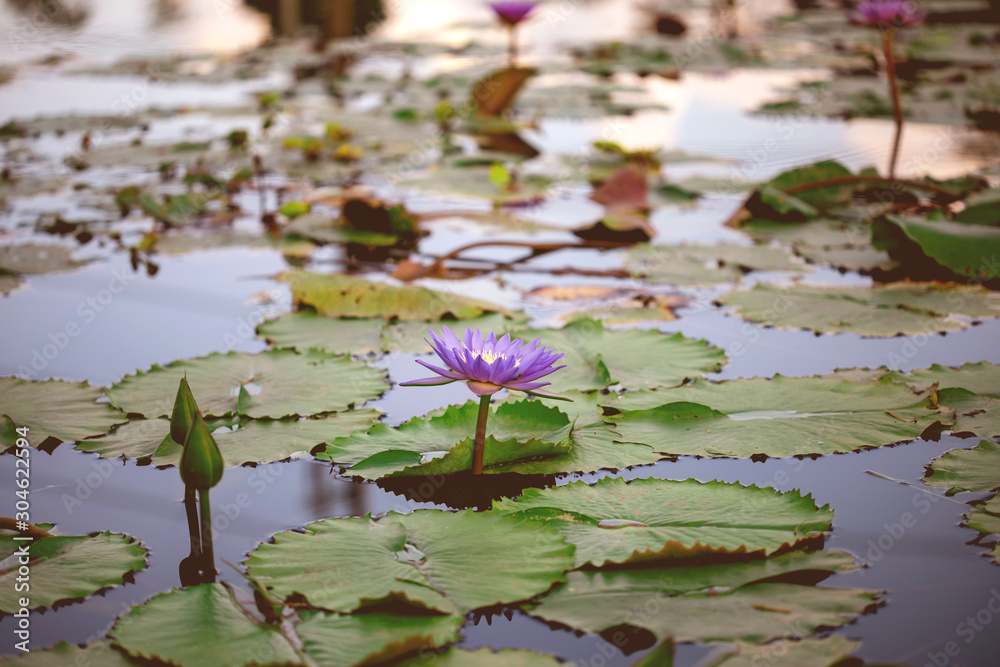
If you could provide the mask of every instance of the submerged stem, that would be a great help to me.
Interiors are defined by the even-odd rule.
[[[515,25],[508,26],[509,36],[508,59],[509,61],[508,66],[515,69],[517,60],[517,40],[516,33],[517,29]]]
[[[487,417],[488,418],[489,412],[490,394],[481,397],[480,401],[474,445],[473,462],[472,473],[476,475],[482,474]]]
[[[889,80],[891,97],[893,105],[895,122],[895,133],[888,171],[888,175],[890,179],[894,178],[903,127],[903,110],[901,104],[896,73],[893,39],[894,28],[883,29],[883,43],[885,54],[887,76]]]

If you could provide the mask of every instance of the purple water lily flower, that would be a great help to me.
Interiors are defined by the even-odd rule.
[[[400,383],[404,386],[426,386],[446,384],[457,381],[465,381],[472,392],[481,397],[488,396],[504,388],[522,391],[532,395],[569,400],[565,397],[540,389],[552,383],[538,380],[566,366],[553,367],[554,363],[565,355],[553,351],[537,339],[527,344],[521,339],[512,339],[508,333],[498,340],[492,332],[485,339],[480,331],[467,328],[461,341],[444,325],[440,337],[433,331],[429,331],[432,340],[427,341],[445,364],[447,368],[441,368],[418,359],[418,363],[435,372],[438,376]]]
[[[490,6],[500,19],[501,21],[509,26],[514,26],[526,19],[531,12],[535,9],[538,3],[533,1],[504,1],[490,3]]]
[[[864,0],[857,5],[853,11],[848,13],[848,18],[854,25],[883,28],[881,29],[916,26],[924,19],[924,12],[918,9],[917,4],[908,0]]]

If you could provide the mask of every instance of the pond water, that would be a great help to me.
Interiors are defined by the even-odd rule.
[[[825,546],[849,551],[869,567],[828,578],[824,586],[884,590],[878,609],[833,632],[862,641],[857,656],[867,661],[923,666],[951,640],[961,644],[953,664],[994,666],[1000,645],[989,602],[1000,593],[1000,571],[972,541],[976,533],[959,525],[974,494],[949,495],[921,483],[927,464],[949,449],[973,447],[980,439],[940,438],[846,454],[758,461],[686,457],[625,470],[545,478],[549,486],[603,477],[720,480],[803,491],[835,511],[834,527]],[[281,251],[257,247],[216,248],[158,257],[156,276],[134,271],[126,254],[92,241],[76,253],[96,260],[74,271],[33,276],[0,301],[0,376],[64,379],[108,386],[136,370],[220,351],[260,352],[268,347],[253,327],[293,310],[289,285],[271,279],[290,265]],[[155,83],[123,72],[77,74],[73,68],[106,65],[124,56],[241,51],[267,36],[266,21],[234,1],[219,3],[91,1],[64,4],[84,14],[63,24],[41,20],[30,33],[15,3],[0,3],[0,42],[18,46],[0,50],[0,62],[18,64],[17,77],[0,87],[0,123],[46,114],[118,115],[123,98],[149,128],[110,137],[107,145],[124,145],[141,133],[149,144],[204,140],[252,124],[245,108],[253,94],[292,85],[287,72],[278,67],[248,81]],[[735,241],[746,245],[748,236],[722,225],[743,202],[745,182],[765,180],[792,166],[832,157],[853,170],[888,160],[890,121],[799,119],[789,131],[778,119],[749,114],[780,89],[817,76],[815,70],[739,70],[691,73],[679,81],[623,79],[669,109],[584,120],[544,119],[522,135],[547,158],[575,155],[594,140],[611,136],[628,149],[651,145],[697,157],[664,167],[671,181],[695,176],[732,186],[687,208],[663,207],[650,217],[660,243]],[[127,584],[72,605],[32,614],[33,648],[41,649],[62,640],[83,644],[100,637],[127,608],[180,584],[177,566],[190,549],[178,471],[95,457],[65,444],[34,457],[32,512],[68,535],[110,530],[137,536],[150,551],[148,567]],[[910,369],[983,361],[1000,364],[1000,322],[993,318],[959,331],[880,338],[750,326],[714,301],[728,289],[681,289],[688,302],[672,321],[641,325],[708,341],[727,352],[728,362],[710,379],[816,375],[847,367]],[[447,489],[355,482],[333,474],[331,466],[307,458],[228,470],[212,494],[220,579],[232,584],[241,600],[253,599],[245,579],[229,568],[274,533],[324,518],[453,507]],[[539,272],[519,271],[461,281],[428,280],[420,283],[454,293],[473,294],[527,314],[538,325],[554,325],[567,308],[524,298],[526,290],[551,285],[643,286],[640,280],[545,274],[552,267],[621,268],[625,251],[562,250],[522,264]],[[495,610],[465,622],[461,647],[527,648],[549,652],[579,667],[629,666],[650,647],[639,642],[626,654],[598,636],[554,627],[517,610]],[[925,122],[906,127],[900,176],[954,177],[996,163],[995,145],[974,132]],[[630,37],[646,17],[631,1],[573,3],[557,32],[543,14],[523,35],[528,59],[558,59],[565,42]],[[400,3],[378,36],[400,41],[430,39],[458,45],[481,35],[490,15],[474,0],[448,0],[427,11],[422,3]],[[394,385],[416,376],[418,355],[399,353],[369,361],[388,369],[392,388],[368,406],[382,410],[389,426],[470,398],[462,383],[418,390]],[[414,211],[459,211],[430,223],[420,252],[438,255],[489,234],[460,213],[481,206],[461,196],[423,194],[402,181],[393,189],[372,181]],[[36,238],[31,226],[40,213],[84,221],[100,213],[86,193],[66,188],[56,193],[10,197],[0,219],[4,244]],[[566,241],[594,207],[585,188],[567,193],[523,215],[550,228],[540,236],[504,232],[504,238]],[[22,140],[39,158],[22,173],[55,171],[80,142],[81,131]],[[156,177],[151,168],[117,165],[80,174],[95,189]],[[804,279],[807,284],[871,284],[867,276],[821,267]],[[257,193],[245,194],[236,229],[259,234]],[[749,30],[786,11],[786,3],[765,2],[742,18]],[[314,255],[312,270],[340,272],[347,263],[338,252]],[[713,648],[680,644],[677,665],[696,665]],[[73,322],[81,332],[52,356],[42,350]],[[1,652],[11,654],[12,617],[0,617]],[[432,55],[410,64],[414,71],[435,72],[447,58]],[[53,51],[74,56],[61,65],[37,64]],[[962,626],[977,615],[982,626],[966,643]],[[13,480],[14,457],[1,456],[0,475]],[[145,227],[133,220],[120,223],[125,236],[141,234]],[[748,284],[782,277],[754,271],[742,279]],[[179,106],[198,108],[190,114],[150,113]],[[692,13],[692,29],[706,29],[705,13]],[[777,413],[734,415],[748,420],[787,416]],[[279,176],[269,183],[268,202],[285,181]],[[917,516],[913,527],[897,528],[907,511]],[[378,68],[398,68],[399,62],[383,56]],[[479,257],[501,259],[506,251],[491,249]],[[114,279],[126,286],[113,294],[107,289]],[[909,483],[895,483],[868,470]]]

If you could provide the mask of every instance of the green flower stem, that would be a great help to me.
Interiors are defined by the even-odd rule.
[[[511,24],[508,28],[509,34],[508,57],[509,62],[508,64],[510,68],[515,68],[517,59],[517,39],[516,35],[517,27]]]
[[[215,571],[213,542],[211,520],[210,498],[208,489],[203,489],[198,491],[198,495],[200,504],[201,526],[201,555],[206,565],[206,574]]]
[[[480,400],[474,446],[472,473],[477,476],[482,473],[484,453],[484,448],[487,420],[489,413],[490,395],[483,395]]]
[[[895,30],[891,28],[883,30],[883,43],[885,54],[887,75],[889,80],[891,97],[894,109],[895,125],[895,133],[892,151],[889,165],[888,176],[891,179],[895,178],[895,173],[903,126],[903,113],[896,74],[893,39]]]
[[[191,545],[190,557],[196,557],[200,556],[201,550],[201,533],[196,498],[196,493],[195,488],[189,485],[185,485],[185,492],[184,503],[189,529],[189,534]]]

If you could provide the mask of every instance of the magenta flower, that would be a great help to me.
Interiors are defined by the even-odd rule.
[[[500,19],[501,21],[509,26],[514,26],[526,19],[531,12],[535,9],[538,3],[533,1],[504,1],[490,3],[490,6]]]
[[[908,0],[864,0],[855,7],[854,11],[848,13],[848,19],[853,24],[884,29],[915,26],[923,20],[924,12],[918,9],[915,3]]]
[[[552,383],[538,380],[566,366],[553,367],[554,363],[565,355],[555,353],[537,339],[526,345],[522,339],[512,339],[508,333],[498,340],[492,332],[484,339],[480,331],[467,328],[461,341],[447,327],[443,326],[441,337],[429,330],[432,339],[428,342],[447,367],[441,368],[420,360],[416,361],[439,376],[404,382],[400,386],[426,386],[446,384],[457,381],[465,381],[472,392],[481,397],[488,396],[504,388],[522,391],[536,396],[569,400],[565,397],[540,389]]]

